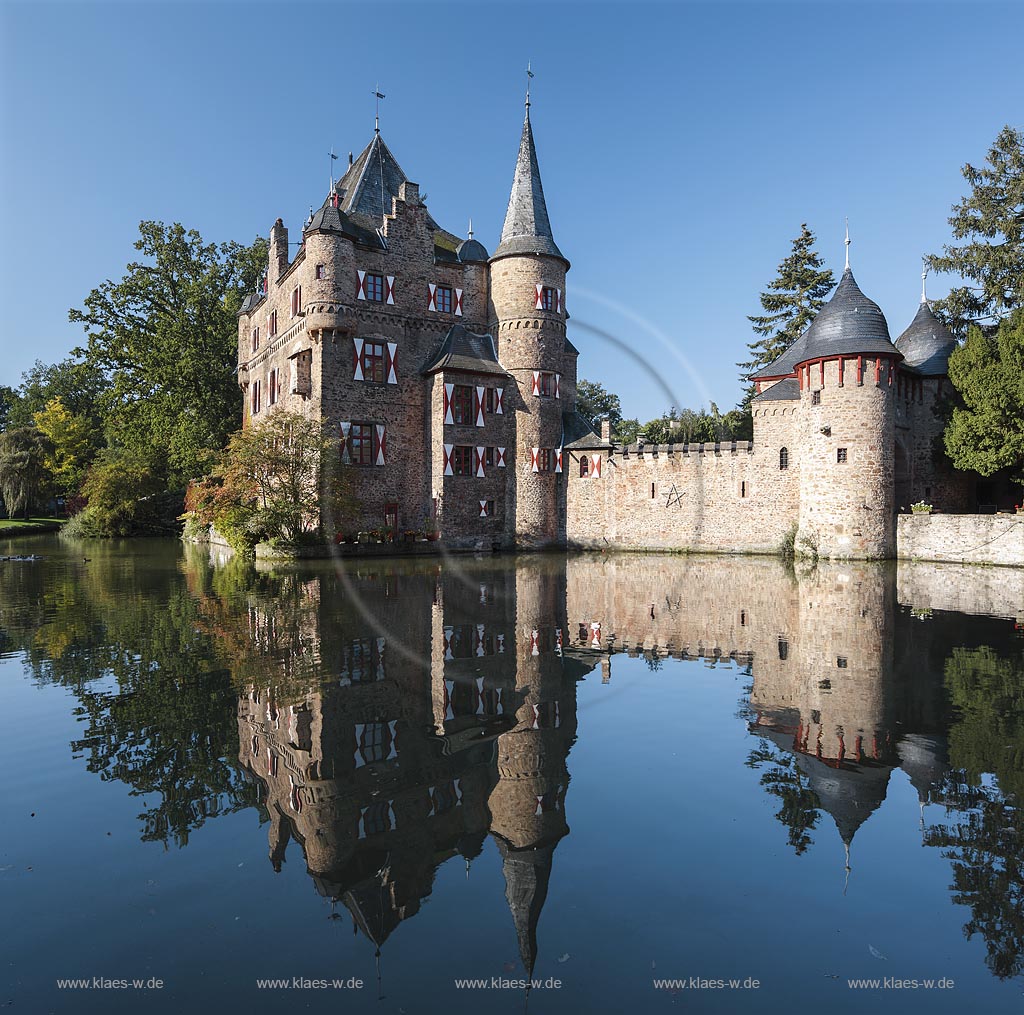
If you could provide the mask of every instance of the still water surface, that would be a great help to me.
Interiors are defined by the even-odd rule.
[[[6,797],[0,867],[5,936],[0,1004],[16,1012],[552,1012],[745,1011],[1018,1012],[1024,999],[1024,817],[1013,802],[1024,790],[1024,646],[1021,572],[940,565],[842,565],[795,571],[772,559],[556,556],[329,562],[259,569],[167,541],[71,546],[46,536],[0,545],[0,553],[35,553],[41,560],[0,563],[0,758]]]

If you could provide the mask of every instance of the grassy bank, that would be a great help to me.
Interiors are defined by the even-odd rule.
[[[0,538],[8,538],[20,535],[26,535],[57,531],[64,523],[65,519],[39,517],[26,520],[22,519],[0,519]]]

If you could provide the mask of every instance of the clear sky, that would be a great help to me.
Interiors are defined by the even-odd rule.
[[[1003,124],[1024,125],[1024,4],[810,2],[615,4],[357,3],[62,4],[0,3],[2,114],[2,218],[8,238],[0,247],[4,328],[0,383],[14,383],[34,359],[61,359],[83,336],[66,316],[98,282],[124,272],[141,219],[180,221],[210,240],[251,241],[281,215],[296,237],[310,206],[320,206],[329,184],[328,150],[358,152],[372,136],[374,84],[383,92],[382,134],[442,225],[463,235],[471,215],[477,238],[493,251],[500,233],[518,145],[527,60],[534,68],[532,117],[555,240],[573,263],[566,288],[571,338],[580,350],[580,374],[620,393],[626,414],[648,419],[674,403],[694,407],[713,398],[724,411],[741,396],[735,365],[752,336],[746,318],[805,220],[832,268],[842,269],[844,217],[850,218],[852,264],[861,286],[885,311],[893,338],[911,321],[919,298],[920,256],[949,242],[949,209],[965,192],[960,165],[980,162]],[[930,281],[930,295],[942,295],[950,280]]]

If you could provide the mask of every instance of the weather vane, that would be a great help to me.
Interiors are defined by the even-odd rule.
[[[530,107],[530,82],[534,75],[531,68],[532,61],[528,61],[528,65],[526,69],[527,78],[526,97],[525,106]]]
[[[375,97],[376,102],[375,115],[375,133],[380,134],[379,125],[379,108],[381,100],[385,99],[385,95],[379,91],[379,86],[378,84],[372,92]]]
[[[846,271],[850,269],[849,251],[851,240],[850,241],[848,217],[846,219],[846,233],[845,237],[846,257],[845,265]]]

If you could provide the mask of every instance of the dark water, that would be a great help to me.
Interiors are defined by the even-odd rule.
[[[773,560],[596,556],[387,561],[257,568],[164,541],[70,547],[44,537],[0,545],[0,552],[42,554],[41,561],[0,563],[0,757],[5,799],[0,881],[4,919],[0,1004],[16,1012],[424,1012],[893,1011],[1019,1011],[1024,1000],[1024,819],[1015,802],[1024,791],[1024,574],[944,565],[826,566],[798,573]],[[859,978],[879,979],[879,988],[850,987]],[[501,981],[539,980],[531,991]]]

